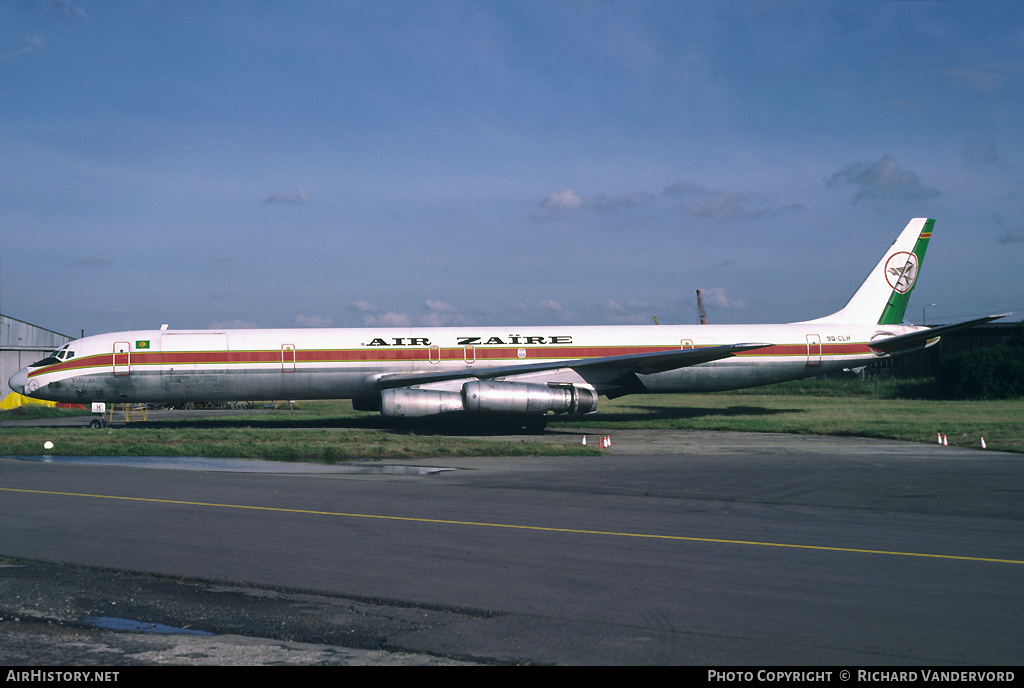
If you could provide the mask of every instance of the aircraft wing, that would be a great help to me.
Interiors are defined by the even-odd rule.
[[[939,326],[913,333],[876,340],[869,343],[870,348],[882,353],[899,353],[909,349],[915,349],[924,346],[927,342],[943,335],[958,331],[1005,317],[1012,313],[1003,313],[1005,314],[994,315],[954,324]]]
[[[381,389],[394,388],[460,379],[487,379],[553,370],[572,369],[583,375],[588,371],[616,372],[622,375],[633,373],[638,374],[650,374],[704,363],[729,357],[745,351],[771,346],[764,343],[747,343],[692,349],[677,349],[661,352],[630,354],[592,358],[556,360],[550,362],[520,365],[505,365],[485,367],[474,367],[460,370],[388,375],[382,376],[378,381]]]

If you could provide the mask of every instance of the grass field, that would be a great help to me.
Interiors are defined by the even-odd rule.
[[[349,402],[310,402],[297,411],[271,410],[242,417],[156,423],[146,422],[117,425],[101,430],[84,427],[28,427],[0,428],[0,455],[40,455],[46,441],[52,442],[55,448],[49,453],[73,456],[200,456],[331,463],[362,458],[391,458],[473,456],[592,455],[600,451],[571,443],[555,444],[537,442],[526,436],[512,440],[449,436],[430,433],[396,432],[386,428],[378,415],[354,412]]]
[[[1024,399],[1001,401],[947,401],[931,399],[930,382],[862,381],[824,381],[812,380],[728,393],[689,395],[633,396],[602,402],[598,414],[577,418],[551,416],[551,427],[584,428],[588,427],[767,432],[868,437],[935,443],[937,432],[946,435],[951,446],[978,447],[983,436],[990,449],[1024,453]],[[60,447],[54,452],[69,455],[149,455],[260,458],[277,460],[340,461],[356,458],[470,456],[585,455],[598,453],[593,447],[535,442],[527,435],[512,441],[458,436],[472,433],[464,426],[454,433],[432,432],[427,425],[416,426],[415,432],[392,432],[377,414],[353,411],[348,401],[303,402],[296,411],[278,410],[213,422],[207,419],[159,425],[142,423],[104,431],[85,428],[0,428],[0,454],[40,454],[43,442],[50,440]]]
[[[344,431],[307,429],[279,429],[262,427],[218,428],[190,428],[187,423],[177,428],[148,428],[143,425],[107,430],[67,428],[0,429],[0,454],[19,455],[43,455],[43,443],[50,440],[55,446],[51,453],[75,456],[188,456],[246,458],[286,461],[335,462],[365,458],[394,458],[470,456],[512,456],[597,454],[595,450],[569,445],[555,445],[533,442],[527,438],[521,441],[496,441],[465,438],[408,435],[369,430]]]
[[[756,394],[747,392],[700,395],[673,395],[661,397],[629,397],[604,403],[595,421],[606,427],[657,428],[787,433],[880,438],[935,443],[939,433],[947,436],[950,446],[979,447],[982,436],[990,449],[1024,453],[1024,400],[994,401],[945,401],[914,399],[890,399],[855,396]],[[568,422],[559,420],[560,426],[581,425],[593,422],[588,419]]]

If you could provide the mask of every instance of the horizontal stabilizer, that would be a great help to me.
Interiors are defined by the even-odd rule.
[[[924,345],[929,341],[941,336],[982,324],[1011,315],[1011,313],[1004,313],[985,317],[965,322],[935,327],[917,332],[872,341],[869,345],[872,349],[881,353],[897,353],[903,350],[918,348]]]

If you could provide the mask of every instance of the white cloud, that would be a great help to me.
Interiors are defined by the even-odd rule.
[[[1,55],[5,58],[8,59],[24,56],[42,49],[46,46],[46,41],[40,37],[33,36],[26,39],[24,45],[20,48],[12,52],[6,52]]]
[[[49,4],[62,12],[66,15],[71,15],[83,20],[87,19],[85,10],[71,2],[71,0],[50,0]]]
[[[602,304],[606,309],[618,312],[624,311],[624,307],[618,302],[612,299],[607,299]]]
[[[640,325],[653,324],[653,316],[649,309],[649,304],[636,300],[632,300],[625,305],[615,299],[607,299],[600,304],[603,310],[598,309],[594,316],[601,318],[605,322],[618,325]]]
[[[842,187],[852,187],[858,190],[853,199],[855,204],[865,200],[884,200],[910,202],[919,201],[939,195],[939,191],[923,186],[916,173],[903,169],[891,155],[885,155],[875,163],[854,162],[833,175],[827,184],[829,188]]]
[[[363,325],[367,327],[409,327],[414,326],[435,327],[460,325],[466,323],[467,319],[462,315],[457,313],[455,307],[446,302],[434,299],[425,299],[424,306],[429,312],[422,314],[416,314],[389,312],[377,315],[377,306],[366,301],[357,301],[350,304],[351,309],[368,314],[363,317]]]
[[[442,327],[463,325],[469,322],[463,315],[450,311],[434,310],[428,313],[420,315],[412,315],[405,313],[388,312],[381,315],[368,315],[363,318],[363,325],[367,327],[409,327],[413,326],[428,327]]]
[[[553,299],[545,299],[537,302],[521,301],[513,304],[509,307],[515,314],[516,321],[531,324],[548,324],[556,322],[571,322],[574,316],[572,312],[565,309],[561,303]]]
[[[741,195],[734,193],[721,193],[705,198],[701,198],[690,205],[687,209],[688,213],[698,217],[714,219],[732,219],[747,214],[740,204],[744,200]]]
[[[428,299],[425,302],[426,307],[430,310],[436,312],[451,312],[455,310],[453,306],[445,302]]]
[[[373,304],[364,300],[358,300],[350,304],[350,308],[357,311],[370,313],[375,312],[379,309]]]
[[[649,204],[656,200],[656,195],[651,193],[642,191],[622,193],[615,195],[600,194],[594,200],[571,189],[567,189],[561,192],[549,194],[539,203],[542,209],[555,212],[564,211],[573,211],[585,208],[592,208],[602,212],[613,212],[623,209],[637,207]]]
[[[718,287],[714,287],[701,290],[701,296],[706,308],[707,306],[718,307],[733,310],[742,310],[746,308],[747,302],[743,300],[732,298],[728,293],[727,289]],[[709,315],[709,321],[712,316]]]
[[[364,317],[363,322],[364,326],[371,327],[377,326],[386,327],[407,327],[411,326],[412,321],[409,315],[400,313],[388,312],[379,316],[373,315],[368,315]]]
[[[561,312],[562,308],[561,304],[551,299],[547,299],[537,303],[536,306],[539,308],[556,312]]]
[[[561,192],[548,195],[541,203],[541,207],[545,209],[556,210],[575,210],[585,206],[588,202],[586,197],[582,196],[572,189],[567,189]]]

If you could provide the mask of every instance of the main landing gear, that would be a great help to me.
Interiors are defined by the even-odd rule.
[[[523,426],[527,433],[537,434],[541,433],[547,427],[548,420],[546,415],[530,415],[525,421]]]

